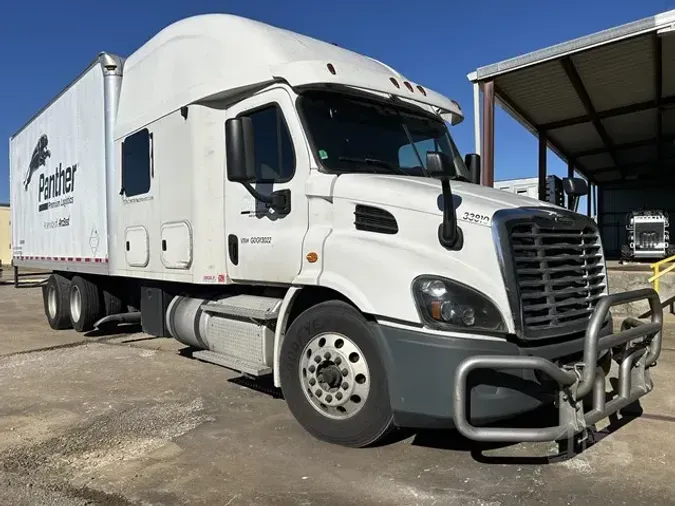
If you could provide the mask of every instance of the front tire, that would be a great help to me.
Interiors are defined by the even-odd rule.
[[[62,330],[71,328],[71,322],[69,316],[69,306],[68,297],[70,286],[70,282],[68,278],[57,273],[53,273],[49,277],[43,289],[43,297],[45,313],[51,328],[55,330]]]
[[[319,439],[335,444],[350,447],[362,447],[372,445],[383,439],[394,428],[385,369],[367,320],[353,307],[341,301],[329,301],[317,305],[300,314],[287,331],[281,350],[280,377],[283,392],[292,414],[307,431]]]
[[[99,289],[94,283],[87,279],[76,275],[72,280],[70,285],[69,296],[70,320],[74,329],[79,332],[85,332],[93,329],[96,321],[101,317],[102,311],[102,303]]]

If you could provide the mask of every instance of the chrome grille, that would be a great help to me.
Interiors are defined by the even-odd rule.
[[[573,227],[559,228],[552,224],[520,221],[510,227],[511,253],[523,324],[526,333],[556,329],[567,326],[583,324],[589,319],[598,300],[606,291],[606,276],[599,235],[596,228],[586,223]]]

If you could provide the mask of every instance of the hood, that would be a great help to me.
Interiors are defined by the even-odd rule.
[[[372,174],[344,174],[336,178],[332,193],[333,197],[413,210],[433,214],[442,214],[441,182],[433,179],[427,178]],[[560,207],[535,199],[492,188],[459,181],[452,181],[451,186],[458,215],[467,212],[491,217],[497,210],[522,207],[546,207],[560,209]]]

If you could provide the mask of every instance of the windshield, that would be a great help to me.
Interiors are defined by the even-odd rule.
[[[413,176],[426,176],[426,152],[439,151],[447,155],[452,162],[453,178],[470,180],[468,171],[444,123],[420,112],[413,112],[408,108],[332,92],[305,92],[300,101],[300,107],[316,151],[316,155],[324,167],[331,171],[343,173],[358,172],[392,173]]]

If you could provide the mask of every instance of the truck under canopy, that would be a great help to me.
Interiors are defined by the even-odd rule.
[[[476,125],[476,145],[483,158],[483,183],[491,185],[494,179],[494,102],[499,103],[514,119],[539,138],[538,174],[540,199],[545,194],[546,152],[549,148],[567,163],[569,175],[578,172],[597,187],[597,217],[609,256],[617,255],[622,244],[626,243],[625,217],[627,212],[644,207],[675,211],[672,197],[673,167],[675,163],[675,10],[669,11],[479,68],[467,76],[474,85],[475,110],[479,120]],[[587,212],[591,215],[591,199],[587,199]]]
[[[435,92],[410,81],[393,69],[373,59],[325,42],[252,20],[228,14],[207,14],[184,19],[165,28],[134,53],[126,60],[114,138],[119,139],[155,120],[186,105],[212,99],[226,99],[267,85],[281,79],[296,87],[324,84],[341,85],[385,93],[436,108],[440,112],[450,116],[449,121],[456,125],[463,117],[459,104]]]

